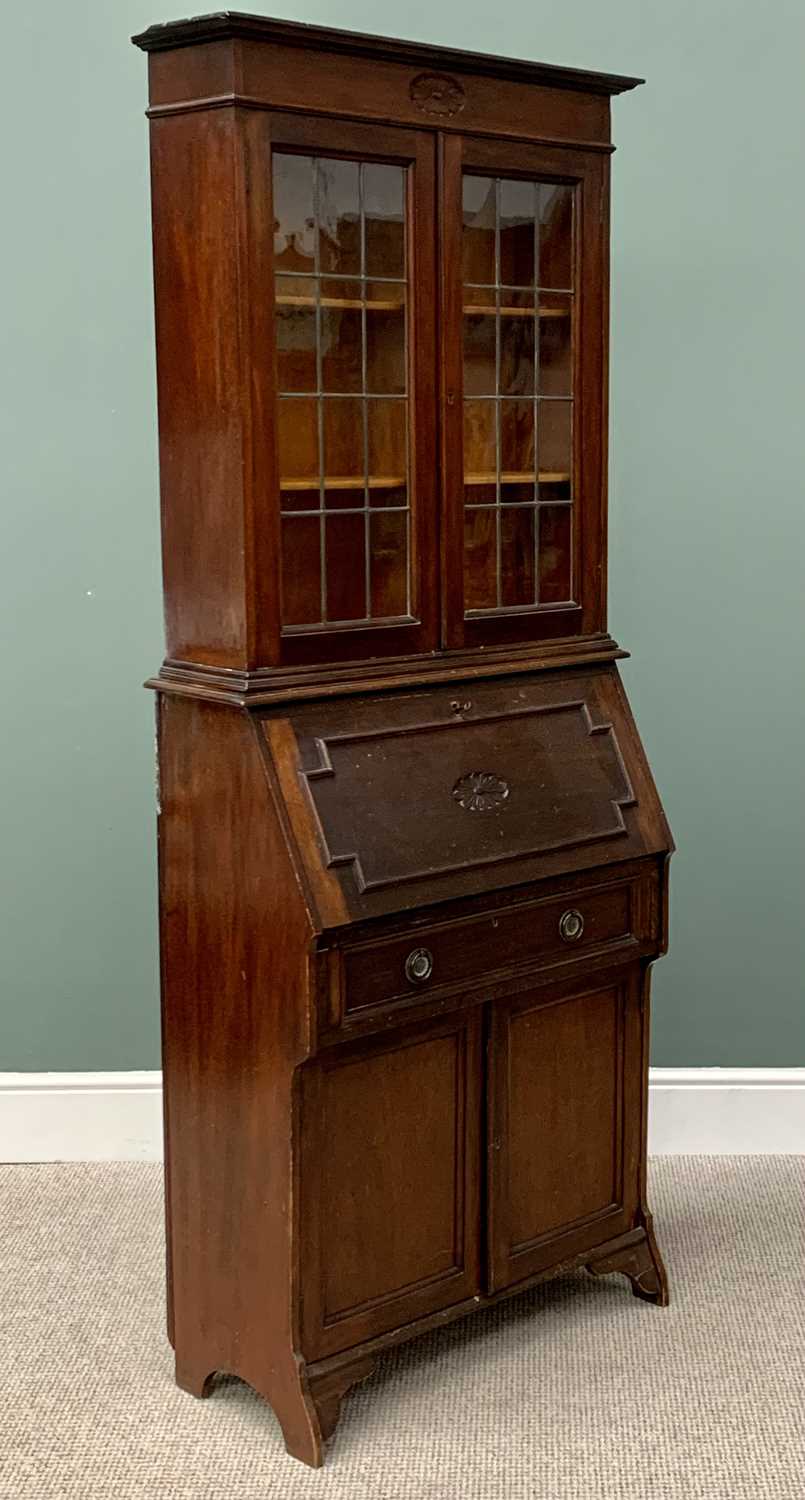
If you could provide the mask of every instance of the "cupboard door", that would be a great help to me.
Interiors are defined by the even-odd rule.
[[[479,1286],[480,1064],[480,1014],[478,1010],[437,1024],[403,1029],[372,1044],[335,1049],[303,1072],[301,1180],[302,1187],[303,1337],[305,1358],[320,1358],[477,1293]]]
[[[535,992],[493,1005],[489,1052],[489,1276],[492,1290],[506,1287],[632,1228],[637,1207],[639,1149],[642,1110],[639,983],[635,970],[551,993]]]
[[[601,155],[455,137],[445,141],[442,180],[443,250],[443,470],[446,543],[445,576],[445,633],[448,646],[471,646],[590,633],[602,628],[604,580],[600,565],[605,494],[605,379],[607,287],[606,197],[608,165]]]
[[[332,121],[271,116],[271,165],[274,236],[273,283],[280,572],[280,621],[283,662],[303,662],[427,650],[435,644],[437,610],[434,449],[436,420],[435,359],[434,146],[428,133]]]

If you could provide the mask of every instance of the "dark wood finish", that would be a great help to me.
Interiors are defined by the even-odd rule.
[[[369,1376],[374,1368],[374,1358],[363,1356],[339,1364],[333,1363],[332,1367],[321,1366],[318,1373],[312,1367],[307,1370],[307,1384],[315,1405],[322,1441],[329,1439],[335,1430],[339,1419],[342,1399],[349,1389]]]
[[[357,690],[376,692],[428,682],[475,681],[502,674],[519,675],[571,666],[613,662],[629,656],[605,631],[592,636],[516,646],[441,652],[414,661],[409,657],[350,663],[348,673],[342,665],[314,665],[303,669],[263,668],[252,672],[212,668],[167,659],[158,675],[145,684],[152,688],[239,707],[263,707],[312,697],[350,696]]]
[[[607,94],[564,89],[554,82],[544,85],[460,70],[433,73],[432,66],[394,61],[380,62],[370,69],[362,58],[340,53],[307,51],[300,67],[300,41],[270,45],[236,39],[193,48],[185,47],[152,53],[149,62],[151,117],[240,105],[250,109],[279,108],[307,115],[321,113],[334,117],[372,119],[378,122],[452,130],[456,125],[475,132],[611,153],[610,110]]]
[[[408,381],[411,437],[410,480],[412,506],[411,553],[413,622],[336,631],[323,626],[303,636],[284,634],[275,660],[287,666],[378,656],[425,653],[438,646],[438,601],[437,486],[432,454],[436,442],[435,357],[436,272],[434,236],[429,232],[435,188],[435,154],[432,138],[426,133],[330,120],[325,133],[317,120],[271,113],[270,130],[272,151],[304,152],[335,160],[342,158],[397,163],[409,170],[407,232],[409,339]],[[345,542],[331,567],[342,584],[348,586],[356,563]],[[274,579],[256,583],[267,613],[271,608]],[[274,300],[274,269],[260,297]],[[279,470],[275,471],[269,494],[278,505]]]
[[[258,282],[269,276],[270,208],[267,177],[258,164],[268,150],[268,116],[221,110],[212,114],[153,121],[151,139],[154,272],[157,326],[163,567],[168,654],[186,661],[247,670],[277,657],[276,627],[260,613],[257,580],[266,592],[277,589],[277,531],[263,503],[273,464],[268,414],[273,404],[270,304],[263,298],[251,298],[241,311],[238,292],[248,269]]]
[[[493,1007],[489,1051],[490,1106],[488,1147],[490,1283],[494,1290],[523,1280],[556,1260],[575,1256],[585,1247],[627,1232],[633,1225],[638,1205],[638,1169],[640,1138],[639,1058],[640,1054],[639,986],[633,972],[578,981],[570,987],[529,993]]]
[[[576,151],[570,160],[566,152],[456,135],[445,140],[441,160],[441,214],[445,243],[442,264],[443,318],[441,328],[443,489],[444,493],[444,634],[447,645],[457,648],[594,634],[605,624],[606,408],[608,249],[607,233],[609,163],[598,155]],[[462,326],[461,181],[463,171],[571,186],[575,198],[574,277],[578,306],[573,356],[573,387],[575,411],[572,470],[574,491],[573,602],[522,613],[467,619],[464,586],[463,411]]]
[[[609,95],[639,81],[444,52],[442,66],[456,66],[457,77],[434,71],[439,50],[247,17],[220,16],[151,29],[136,40],[150,53],[153,205],[166,615],[168,655],[161,681],[187,691],[248,696],[265,689],[261,672],[314,669],[308,685],[337,664],[490,647],[516,662],[525,643],[569,643],[561,655],[581,661],[605,634],[606,339]],[[331,159],[403,163],[408,173],[410,467],[412,596],[408,609],[392,563],[406,519],[374,515],[363,558],[359,516],[329,516],[318,559],[315,521],[280,521],[273,247],[277,221],[272,198],[272,153],[289,151]],[[467,172],[572,186],[576,197],[575,278],[573,582],[568,578],[570,510],[503,511],[501,545],[508,559],[499,614],[465,619],[463,533],[460,235],[462,173]],[[327,567],[338,628],[322,628],[309,618],[318,569]],[[368,614],[389,612],[389,620],[361,624],[357,617],[365,588]],[[210,681],[210,672],[237,674],[230,682]],[[440,300],[441,351],[434,340]],[[438,213],[433,172],[439,156]],[[525,607],[536,587],[540,607]],[[371,585],[362,575],[374,558]]]
[[[642,1226],[593,1250],[588,1249],[566,1260],[558,1261],[530,1277],[527,1282],[513,1285],[494,1293],[482,1293],[465,1302],[455,1304],[405,1326],[378,1336],[362,1345],[360,1358],[351,1350],[314,1363],[306,1369],[308,1383],[315,1393],[319,1388],[319,1383],[338,1383],[343,1392],[370,1373],[369,1365],[380,1354],[432,1329],[447,1326],[482,1308],[495,1306],[516,1294],[573,1271],[590,1268],[592,1260],[600,1253],[613,1254],[627,1252],[647,1239],[647,1232]]]
[[[300,858],[318,868],[321,860],[341,886],[347,910],[353,918],[390,912],[477,891],[616,862],[668,849],[670,835],[616,676],[610,668],[591,674],[560,674],[510,682],[487,682],[458,693],[451,688],[312,704],[285,710],[296,740],[296,751],[279,771],[293,821],[298,816]],[[490,790],[480,790],[473,804],[472,776],[490,777]],[[319,837],[314,848],[306,838],[312,810]],[[308,793],[304,804],[297,798],[300,771]],[[266,735],[272,735],[277,717],[265,720]]]
[[[302,1213],[309,1230],[302,1252],[302,1275],[309,1294],[303,1302],[303,1338],[306,1357],[314,1360],[356,1345],[387,1330],[474,1295],[479,1290],[480,1016],[476,1010],[348,1048],[333,1049],[305,1071],[302,1092],[303,1125],[301,1141]]]
[[[435,475],[429,456],[435,443],[435,242],[421,227],[430,221],[434,189],[433,143],[427,134],[331,122],[323,146],[313,124],[294,117],[232,109],[165,119],[152,122],[152,184],[159,383],[164,576],[169,657],[229,669],[432,650],[436,644],[437,572]],[[413,625],[281,637],[279,470],[272,420],[276,399],[273,320],[271,152],[282,148],[400,162],[411,168],[409,234],[411,425],[415,440],[412,482]],[[349,577],[349,557],[333,564],[342,578]],[[240,313],[240,287],[254,287]]]
[[[150,53],[214,42],[221,38],[237,38],[284,44],[312,52],[326,51],[369,60],[401,60],[413,65],[431,68],[454,68],[498,78],[513,77],[530,84],[544,83],[589,94],[613,95],[632,89],[645,81],[635,77],[583,70],[471,52],[463,50],[293,22],[248,13],[221,12],[154,25],[132,38],[133,43]]]
[[[588,1262],[587,1268],[592,1275],[598,1277],[612,1273],[621,1273],[629,1279],[635,1296],[663,1307],[668,1305],[669,1296],[666,1272],[652,1230],[647,1229],[643,1238],[634,1245],[615,1249],[597,1256]]]
[[[618,865],[609,879],[599,878],[564,894],[516,900],[476,915],[410,928],[401,936],[379,941],[376,936],[343,947],[343,1017],[347,1022],[369,1010],[403,1004],[486,985],[502,973],[508,978],[516,971],[526,972],[584,962],[601,952],[651,950],[657,942],[657,872],[641,865],[639,878],[629,878]],[[432,972],[424,982],[407,977],[405,965],[414,943],[432,954]],[[579,912],[583,925],[578,937],[563,937],[562,920],[568,911]]]
[[[447,128],[457,119],[463,128],[510,136],[592,144],[609,150],[609,97],[640,85],[641,79],[547,65],[238,14],[224,14],[152,27],[132,40],[149,53],[151,110],[208,108],[237,99],[253,108],[267,104],[311,113],[311,109],[402,123],[428,123]]]
[[[289,995],[307,996],[312,924],[295,880],[253,728],[247,716],[205,705],[162,698],[159,711],[161,920],[164,1064],[173,1335],[178,1383],[201,1396],[215,1370],[237,1374],[266,1396],[280,1421],[288,1450],[310,1462],[320,1462],[321,1437],[300,1361],[292,1205],[296,1067],[310,1052],[309,1023],[304,1004],[288,1004]],[[262,941],[256,925],[244,920],[241,893],[244,880],[251,891],[252,912],[273,936]]]
[[[275,1409],[289,1453],[317,1467],[349,1386],[367,1377],[379,1352],[572,1267],[627,1275],[637,1296],[664,1305],[668,1293],[646,1191],[649,972],[667,944],[669,831],[616,667],[621,651],[606,631],[606,395],[609,97],[638,82],[242,16],[221,15],[152,28],[136,40],[149,53],[166,659],[158,678],[160,912],[169,1332],[180,1386],[202,1397],[219,1370],[247,1380]],[[488,415],[462,409],[464,369],[477,397],[496,400],[492,486]],[[475,275],[489,249],[488,203],[493,202],[494,275]],[[573,592],[565,509],[574,477]],[[496,597],[482,615],[473,600],[486,598],[493,535]],[[482,193],[461,186],[465,171],[496,184]],[[489,316],[495,323],[494,388],[489,380]],[[571,367],[576,437],[567,441]],[[501,210],[523,190],[533,208]],[[401,437],[402,399],[408,402],[408,452]],[[524,398],[532,418],[499,403]]]

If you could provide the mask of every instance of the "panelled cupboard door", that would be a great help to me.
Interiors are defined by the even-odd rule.
[[[480,1007],[436,1024],[406,1028],[371,1043],[336,1049],[303,1070],[301,1142],[301,1222],[304,1355],[308,1360],[323,1357],[475,1294],[479,1289],[480,1081]]]
[[[545,639],[601,630],[604,618],[605,390],[607,320],[607,159],[596,153],[454,136],[444,138],[441,177],[442,255],[442,451],[445,552],[443,576],[445,645],[456,648]]]
[[[280,579],[279,620],[282,661],[292,663],[420,652],[436,646],[437,612],[436,474],[433,457],[436,441],[434,142],[428,132],[275,114],[270,122],[273,253],[275,471]]]
[[[488,1141],[490,1290],[499,1290],[633,1227],[637,1205],[641,1107],[639,972],[636,968],[616,976],[601,976],[552,993],[536,991],[493,1005],[489,1047],[489,1134]]]

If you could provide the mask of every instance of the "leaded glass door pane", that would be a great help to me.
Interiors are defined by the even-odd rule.
[[[319,142],[304,151],[275,145],[272,155],[278,497],[281,541],[281,626],[286,643],[316,635],[318,656],[330,654],[321,634],[344,637],[333,654],[348,655],[419,647],[426,615],[436,613],[435,589],[423,588],[422,567],[436,569],[435,546],[422,541],[435,530],[435,480],[413,448],[415,427],[434,429],[433,263],[435,238],[433,223],[417,230],[420,200],[427,200],[430,142],[427,138],[399,160],[378,160],[358,149],[348,154],[327,154],[333,138],[359,147],[384,137],[403,147],[411,137],[401,132],[322,124]]]
[[[405,201],[404,169],[396,165],[276,153],[274,159],[275,248],[280,468],[285,590],[284,624],[289,627],[407,616],[410,584],[408,528]]]
[[[603,571],[594,564],[602,542],[604,495],[603,399],[606,338],[606,179],[603,162],[589,153],[455,137],[444,146],[443,217],[444,512],[447,563],[446,636],[450,646],[470,646],[562,637],[595,630],[603,617]]]
[[[573,601],[572,540],[573,323],[575,287],[573,245],[574,194],[572,186],[504,177],[464,174],[462,195],[463,417],[465,564],[465,611],[472,616]]]

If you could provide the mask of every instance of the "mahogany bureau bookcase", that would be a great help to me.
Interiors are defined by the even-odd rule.
[[[241,1376],[272,1404],[290,1454],[318,1466],[344,1394],[382,1350],[570,1267],[626,1274],[639,1297],[664,1305],[667,1286],[646,1200],[649,967],[666,948],[669,833],[622,685],[606,620],[606,485],[610,98],[640,81],[232,14],[154,26],[135,39],[149,57],[166,659],[156,680],[169,1323],[179,1384],[203,1396],[215,1371]]]

